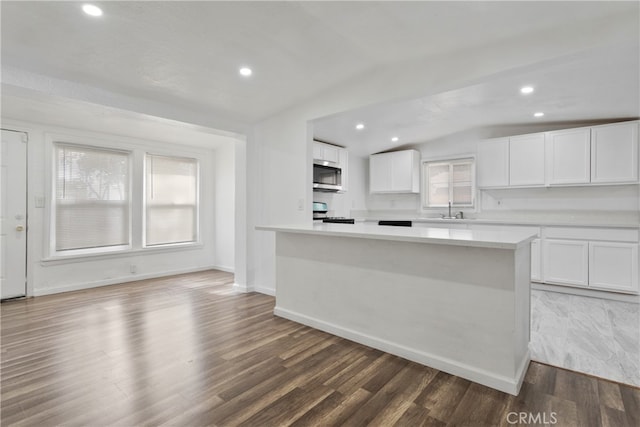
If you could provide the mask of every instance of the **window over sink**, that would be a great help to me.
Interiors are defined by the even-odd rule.
[[[448,207],[449,202],[455,207],[467,207],[473,208],[475,204],[475,195],[476,191],[475,178],[475,160],[472,158],[455,159],[432,161],[422,161],[422,175],[423,179],[422,194],[422,204],[423,208],[431,208]]]

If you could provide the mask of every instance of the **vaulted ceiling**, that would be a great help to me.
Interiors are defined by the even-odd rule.
[[[345,81],[397,63],[476,48],[483,49],[517,36],[543,36],[552,32],[561,34],[569,24],[579,23],[614,26],[619,16],[638,15],[638,2],[350,2],[138,1],[96,2],[105,12],[99,19],[83,15],[80,2],[1,1],[2,66],[10,77],[22,72],[73,82],[113,94],[148,100],[181,109],[228,116],[234,120],[251,124],[309,99]],[[556,80],[552,94],[544,98],[544,105],[555,111],[565,110],[564,120],[601,114],[599,110],[583,111],[585,101],[616,116],[632,112],[617,96],[638,69],[637,53],[632,48],[618,55],[605,51],[577,58],[573,64],[552,64],[549,76],[539,77],[532,68],[529,80],[539,79],[546,84]],[[494,119],[513,110],[503,91],[511,91],[497,82],[488,83],[428,99],[414,100],[394,111],[368,109],[363,118],[388,124],[376,132],[398,132],[393,126],[418,127],[431,124],[435,135],[452,131],[422,118],[415,106],[424,107],[423,118],[445,109],[441,123],[470,114],[471,109],[480,106]],[[349,125],[358,114],[324,122],[326,138],[341,138],[338,130],[332,131],[342,120]],[[576,97],[575,87],[578,83],[587,85],[599,81],[600,87],[583,98]],[[245,65],[254,69],[249,79],[238,75],[238,67]],[[637,79],[627,90],[638,94]],[[608,87],[617,95],[605,97]],[[566,93],[564,83],[575,83]],[[509,83],[516,86],[521,82],[514,78]],[[471,120],[469,126],[482,125]],[[566,106],[576,107],[569,113]]]

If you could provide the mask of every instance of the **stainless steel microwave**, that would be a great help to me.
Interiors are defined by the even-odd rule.
[[[334,164],[328,162],[319,161],[314,163],[313,168],[313,191],[334,192],[342,191],[342,170]]]

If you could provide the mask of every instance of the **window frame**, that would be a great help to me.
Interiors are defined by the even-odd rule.
[[[48,214],[49,224],[49,254],[54,257],[66,258],[86,255],[105,254],[128,251],[133,248],[133,171],[134,156],[132,150],[93,144],[89,140],[85,143],[75,142],[70,142],[66,139],[53,139],[50,152],[51,168],[50,173],[47,174],[51,182],[50,195],[50,210]],[[126,154],[128,161],[128,171],[127,190],[128,202],[127,213],[128,215],[127,244],[97,247],[57,250],[57,180],[59,168],[57,153],[58,147],[68,147],[80,149],[84,148],[88,150],[110,152],[121,154]]]
[[[212,184],[214,163],[213,150],[196,146],[154,141],[131,137],[125,137],[106,133],[55,128],[49,131],[44,131],[42,135],[44,154],[43,159],[44,185],[43,189],[46,196],[42,207],[42,265],[58,265],[78,263],[87,260],[123,259],[127,256],[178,252],[204,248],[206,241],[213,238],[210,227],[201,221],[204,215],[215,211],[215,203],[203,198],[203,191],[209,192],[213,189]],[[55,210],[57,160],[55,147],[57,143],[80,146],[100,150],[126,152],[130,153],[129,162],[129,246],[56,251],[55,246],[56,221]],[[179,244],[143,247],[143,242],[144,162],[146,152],[169,157],[180,157],[194,159],[198,161],[198,183],[197,196],[198,200],[197,223],[198,241]]]
[[[142,227],[141,225],[142,250],[150,250],[162,248],[179,247],[188,247],[197,245],[201,245],[201,229],[200,225],[201,211],[200,195],[201,185],[201,162],[199,158],[167,154],[166,152],[159,153],[157,152],[146,151],[142,157],[142,193],[141,198],[142,204],[141,215]],[[148,245],[147,240],[147,159],[149,156],[162,157],[174,159],[181,159],[195,161],[196,169],[196,186],[195,193],[196,197],[195,204],[195,239],[191,241]]]
[[[421,162],[421,192],[421,207],[423,211],[436,210],[440,210],[443,208],[448,208],[448,204],[433,204],[429,203],[430,185],[429,181],[428,168],[431,165],[442,165],[447,164],[449,167],[449,200],[453,200],[453,166],[461,164],[471,164],[471,204],[452,203],[452,207],[459,208],[467,208],[472,210],[476,210],[477,200],[476,159],[474,155],[462,155],[453,158],[449,157],[440,159],[423,159]]]

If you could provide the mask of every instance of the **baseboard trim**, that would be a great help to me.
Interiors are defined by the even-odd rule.
[[[104,286],[114,285],[142,280],[196,272],[211,270],[218,270],[219,268],[212,266],[201,267],[180,269],[145,274],[141,274],[108,279],[91,282],[51,288],[34,289],[32,296],[41,296],[66,292],[89,289]]]
[[[252,289],[246,285],[242,284],[237,284],[239,283],[234,282],[232,286],[232,289],[237,292],[243,293],[247,293],[252,291]]]
[[[275,297],[275,289],[257,286],[253,288],[253,291]]]
[[[496,374],[429,353],[424,352],[368,335],[349,329],[276,306],[274,310],[275,315],[297,322],[364,345],[428,366],[513,395],[518,395],[521,386],[530,361],[530,355],[528,350],[518,366],[515,379]]]
[[[235,269],[232,267],[219,266],[215,265],[217,266],[212,266],[212,269],[214,269],[222,271],[233,274],[235,274]]]
[[[531,282],[531,289],[581,296],[586,297],[605,299],[616,301],[640,304],[640,295],[613,292],[594,289],[587,289],[575,287],[540,283],[536,282]]]

